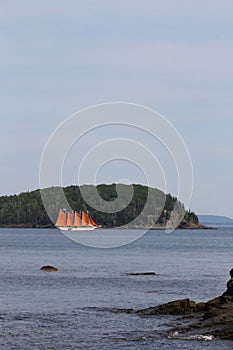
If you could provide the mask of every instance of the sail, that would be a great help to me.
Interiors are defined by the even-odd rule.
[[[69,227],[73,226],[73,213],[69,212],[68,211],[67,218],[67,225],[65,225]]]
[[[75,227],[79,227],[80,225],[80,214],[79,213],[75,211],[74,218],[74,225]]]
[[[89,216],[84,212],[82,212],[82,226],[89,226]]]
[[[91,216],[89,218],[89,224],[92,226],[98,226]]]
[[[75,231],[82,230],[82,226],[84,230],[92,230],[96,228],[101,226],[97,225],[93,218],[83,211],[81,216],[77,211],[73,212],[73,211],[69,212],[64,209],[64,211],[60,209],[58,215],[57,220],[55,226],[65,231]]]
[[[66,215],[60,208],[57,220],[55,226],[59,227],[63,227],[66,226]]]

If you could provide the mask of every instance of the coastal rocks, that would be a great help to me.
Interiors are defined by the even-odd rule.
[[[197,224],[189,222],[183,221],[179,224],[178,229],[214,229],[213,227],[209,227],[198,223]]]
[[[50,265],[45,265],[47,266],[42,266],[40,269],[40,270],[48,272],[57,272],[58,270],[59,269],[55,267]]]
[[[190,307],[190,316],[192,317],[192,321],[188,324],[186,319],[184,317],[180,319],[181,325],[178,329],[179,333],[187,334],[191,334],[195,333],[195,335],[201,334],[208,335],[218,338],[224,339],[233,340],[233,269],[231,269],[230,274],[231,278],[227,284],[227,290],[220,296],[210,300],[208,302],[196,304],[193,311]],[[168,313],[170,314],[169,309],[167,309]],[[191,306],[195,305],[192,302]],[[185,308],[188,310],[188,307]]]
[[[139,310],[134,313],[136,313],[142,316],[164,315],[183,315],[201,311],[204,310],[205,304],[206,303],[197,303],[187,298],[187,299],[178,300],[163,304],[157,306]]]
[[[132,276],[154,276],[157,274],[154,272],[134,272],[132,273],[128,273],[125,275]]]
[[[180,329],[174,329],[181,334],[191,335],[193,334],[197,335],[200,334],[205,335],[209,335],[218,338],[224,339],[233,340],[233,297],[220,297],[216,298],[205,304],[204,312],[198,314],[192,314],[193,317],[191,322],[188,325],[184,318],[179,320],[181,323]]]
[[[231,269],[229,273],[230,273],[230,277],[231,277],[229,281],[227,283],[227,289],[223,294],[223,296],[233,296],[233,269]]]
[[[128,309],[117,309],[117,312],[124,312],[136,314],[142,317],[152,317],[158,315],[169,315],[180,316],[175,318],[175,323],[176,325],[178,320],[178,326],[173,327],[173,320],[170,325],[170,329],[165,336],[174,338],[174,334],[181,339],[204,339],[202,340],[217,338],[233,340],[233,268],[230,272],[231,277],[227,284],[227,290],[220,296],[210,300],[207,302],[201,302],[197,303],[189,299],[176,300],[174,301],[156,306],[138,310]]]
[[[148,316],[163,315],[185,315],[197,312],[202,312],[205,308],[205,303],[194,303],[196,302],[189,300],[191,299],[181,299],[183,300],[178,300],[156,306],[143,309],[135,310],[131,308],[129,309],[116,309],[118,308],[111,309],[112,312],[125,313],[133,313],[144,317]]]

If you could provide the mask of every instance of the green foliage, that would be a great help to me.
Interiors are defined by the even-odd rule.
[[[67,200],[71,208],[78,211],[82,210],[87,211],[94,218],[96,222],[104,227],[113,227],[126,225],[139,216],[143,212],[140,217],[141,225],[149,226],[156,223],[165,224],[170,218],[175,207],[175,214],[184,216],[185,221],[193,223],[198,223],[198,218],[194,212],[186,211],[183,204],[169,194],[165,195],[162,191],[137,184],[133,185],[133,198],[127,206],[127,196],[123,194],[129,189],[128,185],[120,185],[121,195],[121,204],[124,209],[118,212],[110,213],[101,212],[88,205],[84,200],[81,194],[79,186],[70,186],[63,189]],[[0,197],[0,226],[44,227],[53,225],[43,206],[40,190],[19,194],[17,195]],[[59,187],[53,187],[43,190],[43,193],[46,197],[50,216],[55,220],[60,208],[64,209],[66,205],[62,202],[58,193]],[[96,186],[97,191],[102,198],[109,203],[109,206],[114,208],[114,200],[118,198],[116,184],[107,185],[103,184]],[[93,189],[93,185],[84,185],[83,187],[89,193]],[[94,201],[98,208],[98,197]]]
[[[187,210],[184,217],[185,221],[186,221],[190,223],[197,224],[199,223],[198,216],[193,212],[189,210],[188,212]]]

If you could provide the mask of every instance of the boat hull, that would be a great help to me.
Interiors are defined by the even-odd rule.
[[[82,226],[78,227],[56,227],[60,230],[65,232],[69,231],[73,232],[74,231],[92,231],[97,227],[93,226]]]

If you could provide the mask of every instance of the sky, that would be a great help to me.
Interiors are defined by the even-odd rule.
[[[192,159],[194,175],[194,186],[190,209],[200,214],[211,214],[233,216],[233,164],[232,160],[233,146],[232,132],[233,128],[233,1],[220,0],[191,1],[187,0],[153,1],[122,0],[76,1],[72,0],[28,1],[23,0],[16,2],[11,0],[0,4],[0,42],[1,46],[0,65],[1,74],[0,87],[1,116],[0,159],[1,168],[0,195],[7,195],[35,189],[39,187],[39,167],[43,148],[54,129],[69,116],[81,109],[100,103],[123,101],[143,105],[156,110],[170,121],[178,131],[186,143]],[[121,177],[127,177],[123,170],[125,166],[117,166],[114,162],[99,179],[100,182],[116,182]],[[126,167],[131,182],[140,182],[142,177],[134,170]],[[65,184],[73,183],[66,166]],[[175,188],[170,175],[169,191],[175,193]],[[116,134],[128,136],[127,131],[118,129]],[[116,132],[110,128],[107,134],[110,139]],[[146,136],[141,135],[141,141],[150,142]],[[169,179],[169,165],[165,164],[165,168]],[[121,169],[117,175],[117,169]],[[152,185],[156,187],[156,181]]]

